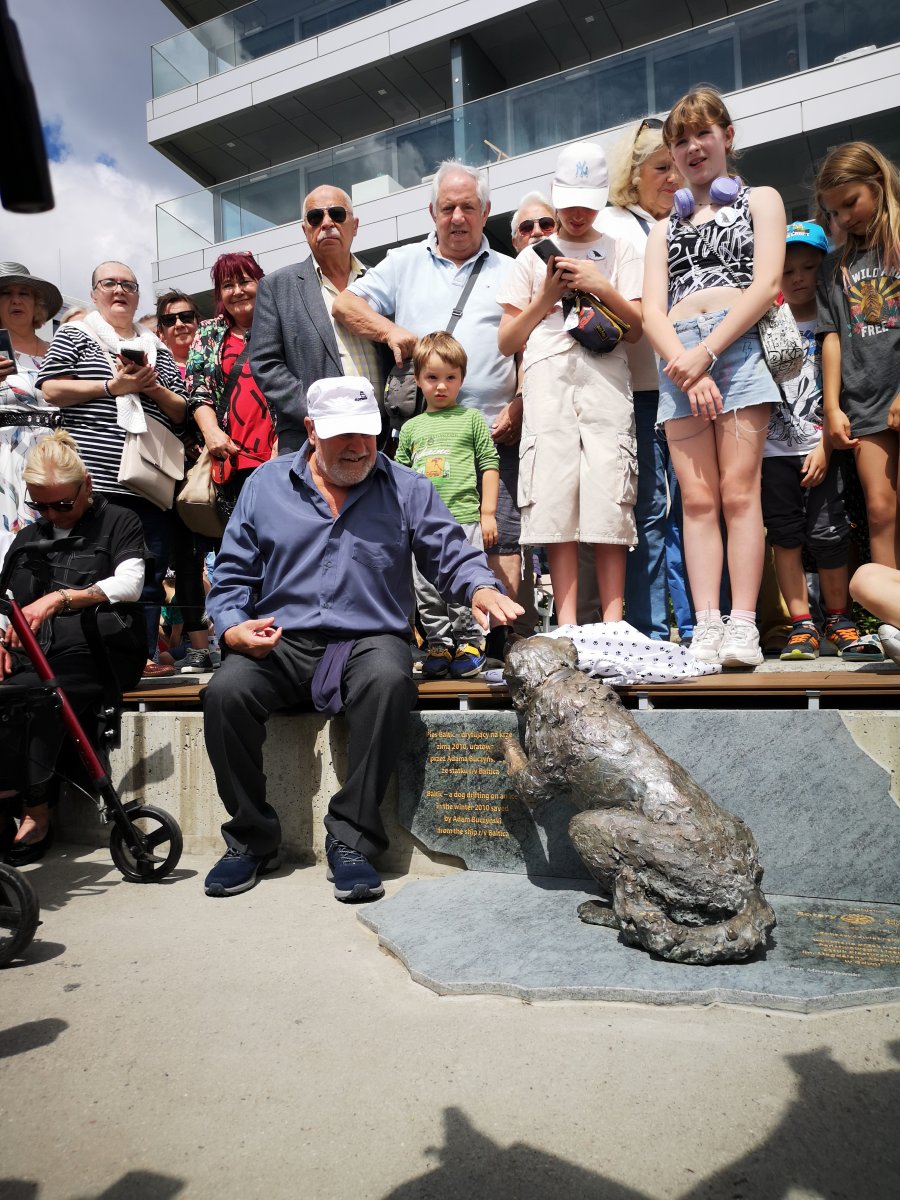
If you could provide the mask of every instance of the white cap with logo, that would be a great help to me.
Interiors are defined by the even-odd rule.
[[[551,193],[554,206],[558,209],[581,207],[597,211],[605,207],[609,193],[607,165],[604,150],[598,143],[578,142],[564,148],[559,155]]]
[[[314,425],[317,436],[324,439],[346,434],[378,435],[382,429],[382,417],[371,382],[363,377],[343,376],[319,380],[311,384],[307,392],[307,412]]]

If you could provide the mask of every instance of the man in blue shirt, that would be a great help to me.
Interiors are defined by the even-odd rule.
[[[482,626],[511,622],[522,610],[501,592],[482,552],[471,547],[428,479],[394,463],[375,450],[382,419],[370,382],[357,376],[319,380],[308,389],[307,443],[295,454],[264,463],[247,481],[225,533],[206,607],[228,652],[204,695],[206,742],[221,798],[231,818],[222,827],[228,850],[206,878],[206,894],[221,897],[246,891],[279,863],[280,823],[266,796],[262,749],[270,714],[311,698],[317,710],[332,714],[344,709],[348,728],[348,765],[344,786],[332,797],[326,817],[326,853],[337,899],[348,901],[376,899],[383,894],[382,882],[368,860],[388,846],[379,810],[416,695],[412,678],[408,615],[413,609],[412,559],[440,592],[458,603],[469,603]]]

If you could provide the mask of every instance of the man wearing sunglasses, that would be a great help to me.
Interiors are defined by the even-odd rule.
[[[311,381],[345,375],[369,378],[378,395],[382,394],[385,376],[385,356],[381,348],[333,323],[332,306],[346,287],[365,272],[350,248],[359,225],[348,195],[339,188],[323,184],[307,196],[303,205],[303,228],[311,254],[304,262],[276,270],[259,281],[250,347],[251,371],[275,418],[279,453],[295,453],[305,442],[306,392]]]
[[[527,246],[555,234],[557,227],[554,209],[550,201],[538,191],[527,194],[522,200],[518,209],[512,219],[511,231],[513,247],[517,255]]]

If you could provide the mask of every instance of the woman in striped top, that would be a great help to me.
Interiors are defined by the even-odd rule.
[[[91,295],[95,308],[82,319],[61,326],[42,361],[37,383],[47,401],[63,409],[65,428],[70,432],[89,471],[94,490],[115,504],[129,509],[139,516],[153,564],[149,565],[142,599],[147,623],[148,673],[172,673],[170,668],[152,668],[158,638],[159,607],[163,599],[162,583],[169,561],[171,516],[117,481],[128,421],[122,398],[136,396],[145,414],[171,429],[183,424],[186,417],[184,386],[172,355],[155,336],[134,323],[140,294],[134,273],[123,263],[111,261],[100,264],[93,273]],[[144,353],[144,366],[124,359],[120,353],[123,344]]]

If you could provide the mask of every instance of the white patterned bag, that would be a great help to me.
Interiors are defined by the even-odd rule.
[[[803,340],[793,315],[786,304],[774,304],[756,323],[766,364],[776,384],[781,385],[799,375],[803,366],[804,356]]]

